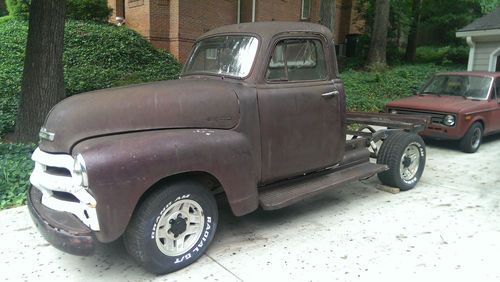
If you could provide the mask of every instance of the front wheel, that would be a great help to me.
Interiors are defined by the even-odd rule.
[[[464,136],[460,141],[460,147],[462,151],[468,153],[472,153],[476,152],[479,148],[481,144],[483,132],[483,127],[481,123],[477,122],[476,122],[471,125],[471,126],[467,132]]]
[[[386,140],[383,143],[378,154],[377,163],[387,165],[389,169],[378,174],[378,177],[381,182],[386,185],[396,187],[403,191],[409,190],[415,186],[418,182],[423,173],[426,158],[425,143],[419,135],[401,131],[390,134]]]
[[[188,181],[157,188],[138,207],[123,237],[126,248],[130,255],[146,269],[154,273],[161,274],[172,272],[180,269],[196,261],[205,251],[213,239],[216,230],[218,219],[217,205],[213,196],[206,188],[195,182]]]

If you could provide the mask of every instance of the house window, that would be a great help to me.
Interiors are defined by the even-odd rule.
[[[311,4],[311,0],[302,0],[301,11],[301,20],[306,20],[310,19]]]
[[[496,71],[495,69],[496,72],[500,72],[500,56],[497,56]]]

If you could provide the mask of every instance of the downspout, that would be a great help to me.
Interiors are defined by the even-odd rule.
[[[256,12],[256,0],[252,0],[252,22],[255,22]]]
[[[468,66],[467,70],[469,71],[473,71],[474,60],[475,54],[475,41],[474,43],[471,36],[468,36],[466,40],[468,45],[469,45],[470,49],[469,54]]]
[[[241,0],[238,0],[237,3],[237,24],[241,23]]]

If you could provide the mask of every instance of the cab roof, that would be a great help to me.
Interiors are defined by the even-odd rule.
[[[240,33],[249,33],[259,35],[264,40],[268,40],[279,34],[285,33],[302,32],[306,32],[319,33],[324,35],[328,38],[332,38],[330,30],[324,26],[318,24],[306,22],[295,22],[273,21],[269,21],[267,22],[258,22],[235,24],[215,28],[202,35],[201,38],[209,37],[217,34]]]

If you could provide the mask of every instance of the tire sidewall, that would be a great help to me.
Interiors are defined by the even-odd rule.
[[[473,153],[477,151],[481,145],[483,137],[483,128],[481,124],[477,122],[473,123],[469,130],[467,132],[465,137],[464,138],[462,146],[462,150],[466,152]],[[472,143],[473,135],[474,137],[474,131],[479,128],[480,133],[478,145],[474,147]]]
[[[153,214],[148,222],[149,233],[147,235],[144,253],[145,251],[152,260],[144,266],[154,272],[172,272],[182,268],[196,261],[205,251],[208,247],[214,236],[216,231],[218,218],[217,209],[212,199],[205,194],[201,193],[194,189],[190,189],[190,185],[184,189],[177,189],[181,186],[175,186],[166,197],[162,197],[160,203],[153,208]],[[156,241],[156,230],[157,224],[162,215],[167,211],[169,207],[181,200],[187,199],[197,202],[203,210],[204,222],[202,234],[193,247],[184,253],[176,256],[166,256],[158,247]]]

